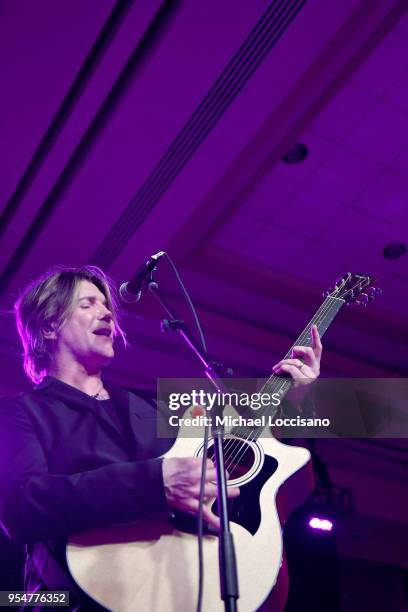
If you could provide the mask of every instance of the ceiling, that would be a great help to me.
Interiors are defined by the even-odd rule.
[[[348,271],[374,274],[383,291],[368,308],[344,307],[324,340],[324,376],[395,377],[408,375],[408,253],[397,259],[384,259],[383,250],[390,243],[408,243],[408,19],[403,0],[346,0],[330,3],[324,0],[180,1],[75,0],[56,2],[49,0],[1,0],[0,9],[2,95],[0,101],[0,211],[0,360],[2,393],[14,393],[28,386],[21,372],[20,352],[11,307],[23,286],[53,264],[99,264],[119,283],[129,279],[136,268],[155,252],[165,249],[176,263],[202,321],[210,354],[242,376],[264,374],[283,356],[320,305],[322,292],[331,288],[337,278]],[[109,375],[123,385],[151,387],[158,376],[188,376],[200,373],[177,335],[161,335],[159,322],[164,315],[150,294],[136,305],[124,308],[124,323],[131,345],[126,351],[119,347]],[[171,268],[163,261],[156,276],[180,316],[192,322]],[[309,153],[303,164],[287,165],[280,159],[297,141],[306,145]],[[388,471],[391,467],[395,451],[382,450]]]

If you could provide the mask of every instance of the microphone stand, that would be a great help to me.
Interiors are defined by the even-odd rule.
[[[224,426],[212,429],[212,435],[214,442],[215,459],[217,479],[217,499],[221,528],[218,535],[219,545],[219,565],[221,594],[226,612],[236,612],[239,594],[235,552],[233,537],[229,523],[227,499],[227,482],[223,450]],[[147,282],[148,289],[154,294],[166,312],[170,319],[163,327],[169,330],[177,330],[182,337],[188,347],[200,361],[204,369],[205,374],[217,391],[226,392],[228,391],[220,379],[219,375],[211,364],[206,353],[195,341],[188,331],[184,323],[177,317],[168,304],[165,298],[160,293],[158,283],[153,279],[153,270]]]

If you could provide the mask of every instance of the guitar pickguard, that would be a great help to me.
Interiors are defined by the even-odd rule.
[[[240,497],[229,500],[229,516],[230,520],[240,525],[247,530],[254,536],[257,531],[261,522],[261,510],[259,500],[261,490],[263,486],[276,470],[278,466],[278,461],[272,457],[265,455],[262,467],[252,479],[240,486]],[[197,517],[181,512],[176,512],[172,524],[179,530],[188,533],[197,534]],[[217,532],[204,523],[204,535],[216,535]],[[217,501],[214,502],[211,508],[212,512],[218,516]]]
[[[239,524],[246,529],[253,535],[257,532],[261,521],[261,512],[259,500],[261,490],[263,486],[276,470],[278,466],[277,460],[272,457],[266,455],[261,470],[248,482],[240,486],[240,496],[229,501],[230,520]],[[217,502],[214,502],[211,510],[218,515]]]

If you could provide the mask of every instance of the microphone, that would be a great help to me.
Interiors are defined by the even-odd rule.
[[[119,295],[124,302],[131,303],[139,301],[141,297],[142,289],[144,283],[151,273],[157,266],[159,261],[166,253],[160,250],[159,252],[151,256],[146,263],[139,267],[130,281],[122,283],[119,289]]]

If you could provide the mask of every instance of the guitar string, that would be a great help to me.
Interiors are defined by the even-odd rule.
[[[242,444],[241,439],[248,440],[249,436],[244,436],[241,432],[246,432],[246,430],[242,428],[235,428],[234,433],[235,436],[239,436],[239,439],[236,437],[228,439],[224,447],[224,451],[227,457],[228,452],[232,450],[238,446],[238,450],[240,450]],[[273,375],[270,380],[272,387],[274,383],[278,383],[280,387],[278,393],[285,387],[286,381],[282,383],[279,378],[273,379]],[[235,457],[229,457],[230,466]],[[299,336],[299,340],[302,341],[302,335],[306,333],[306,330]],[[318,319],[319,310],[313,318]],[[268,382],[262,387],[263,391],[268,385]],[[310,323],[305,327],[308,328]],[[243,446],[246,446],[245,442]]]
[[[297,340],[297,344],[304,342],[309,336],[309,328],[311,324],[322,323],[328,314],[333,316],[324,330],[323,335],[340,308],[346,302],[345,298],[334,297],[329,294],[325,300],[309,323],[305,327],[304,331],[300,335]],[[246,442],[251,436],[255,439],[260,436],[255,434],[251,431],[246,437],[234,438],[230,438],[231,443],[227,440],[225,447],[225,451],[232,450],[238,446],[238,452],[242,449],[239,459],[247,452],[248,446]],[[280,393],[287,383],[286,379],[282,384],[281,379],[275,378],[272,375],[262,389],[266,389],[268,385],[273,386],[274,382],[281,385],[277,392]],[[359,286],[359,293],[368,285],[370,285],[369,279],[365,279],[365,285],[364,287],[362,281],[358,281],[357,285],[348,289],[344,295],[351,292]],[[342,302],[337,311],[331,307],[335,304],[338,304],[338,300]],[[235,428],[234,435],[238,436],[243,428]],[[231,466],[237,454],[236,452],[229,462],[227,468]],[[262,432],[263,428],[258,428],[259,434]],[[350,280],[350,277],[343,282]],[[318,315],[322,315],[320,319]],[[290,355],[290,351],[286,354]]]
[[[255,439],[258,437],[257,431],[262,432],[263,428],[257,428],[255,431],[251,430],[245,437],[241,432],[245,429],[241,427],[234,430],[234,435],[239,436],[239,438],[234,438],[234,443],[224,450],[226,450],[226,469],[236,466],[248,450],[248,440]],[[304,342],[309,336],[308,330],[310,325],[314,323],[322,323],[329,313],[330,317],[332,315],[331,308],[332,303],[328,300],[327,309],[324,302],[297,340],[300,343]],[[276,383],[281,387],[274,391],[280,393],[287,383],[286,378],[283,384],[279,378],[274,379],[273,375],[267,382],[262,389],[264,389],[270,386],[272,392],[274,383]],[[228,451],[232,450],[237,450],[231,457],[231,452],[228,457]]]
[[[333,317],[324,330],[323,335],[327,330],[331,322],[337,314],[340,309],[346,302],[345,296],[350,292],[353,296],[353,291],[358,288],[360,294],[364,288],[371,285],[371,281],[369,277],[364,278],[364,285],[362,281],[358,281],[357,284],[348,289],[342,298],[336,297],[329,295],[320,307],[310,322],[306,325],[304,330],[296,341],[300,343],[309,338],[309,328],[311,324],[317,322],[322,323],[328,314],[331,316],[331,306],[338,304],[338,300],[342,302],[337,311],[337,313],[333,308]],[[242,438],[237,440],[238,450],[243,449],[239,457],[240,460],[247,450],[247,440],[251,438],[251,432],[249,433],[242,443]],[[264,386],[263,389],[267,387],[270,380],[272,386],[275,379],[272,375]],[[258,427],[259,435],[252,435],[255,440],[262,433],[263,429]],[[230,460],[229,467],[235,459],[237,464],[238,462],[235,458],[237,453]],[[285,380],[279,390],[278,393],[283,389],[287,381]],[[345,279],[344,284],[350,280],[350,276],[348,279]],[[323,315],[319,321],[319,314]],[[240,428],[234,430],[238,433]]]
[[[302,332],[297,340],[301,343],[309,337],[309,328],[311,324],[323,321],[326,315],[331,310],[331,302],[325,300],[309,323],[305,327],[304,331]],[[243,439],[246,441],[251,435],[246,436],[240,435],[242,431],[246,433],[245,428],[241,427],[234,430],[234,435],[239,437],[230,438],[224,446],[224,451],[226,454],[238,446],[238,451],[240,450],[242,445],[241,440]],[[282,379],[276,378],[272,375],[264,385],[261,391],[267,387],[270,379],[272,385],[276,382],[280,388],[274,392],[280,393],[286,383],[286,379],[282,384]],[[235,456],[229,458],[230,466],[235,458]],[[323,314],[323,315],[319,321],[319,314]],[[243,446],[246,446],[246,442],[244,442]],[[289,350],[288,354],[290,354]]]
[[[247,451],[248,448],[247,441],[251,439],[257,439],[264,428],[259,426],[256,430],[251,430],[249,434],[245,435],[242,434],[243,428],[236,428],[234,434],[240,437],[236,441],[235,447],[238,451],[232,456],[228,456],[228,462],[230,466],[234,463],[238,464],[242,457]],[[271,392],[274,390],[280,393],[287,383],[286,379],[282,384],[281,379],[273,379],[272,376],[264,386],[263,389],[265,389],[269,386]],[[329,304],[328,308],[322,308],[315,314],[314,322],[323,323],[329,314],[329,318],[333,314],[332,320],[336,313],[332,311]],[[307,337],[305,339],[306,330],[299,336],[298,341],[303,342]],[[281,387],[278,390],[276,387],[277,386]],[[268,411],[265,409],[264,414]],[[327,324],[326,329],[329,328]],[[288,383],[291,385],[294,383]],[[275,384],[275,389],[273,388]]]
[[[233,433],[236,437],[232,439],[232,444],[225,445],[226,457],[226,468],[231,467],[234,463],[236,466],[248,450],[248,446],[247,442],[252,438],[256,439],[259,428],[252,430],[248,433],[243,427],[240,427],[235,429]],[[308,331],[306,332],[310,325],[317,322],[320,323],[324,320],[330,310],[330,305],[327,309],[322,306],[311,321],[306,327],[305,331],[299,336],[298,341],[302,344],[308,336]],[[286,378],[282,383],[282,380],[278,378],[273,378],[273,374],[272,376],[263,387],[261,391],[265,390],[269,386],[271,392],[273,391],[279,393],[283,390],[287,383]],[[231,455],[231,451],[235,451],[235,453]],[[275,388],[272,387],[279,387],[279,389]],[[324,316],[319,317],[320,314]]]
[[[247,433],[244,427],[238,427],[233,432],[234,438],[230,438],[225,445],[224,450],[226,454],[226,469],[236,466],[248,450],[248,440],[256,439],[258,430],[260,434],[263,428],[258,428]],[[333,303],[331,300],[337,298],[327,298],[307,325],[304,330],[297,339],[297,344],[301,344],[309,338],[309,329],[312,324],[321,324],[327,317],[332,315],[334,309],[332,309]],[[287,378],[282,382],[279,378],[272,375],[262,388],[261,392],[268,387],[276,393],[280,393],[287,383]],[[280,389],[273,389],[274,384]],[[266,409],[262,414],[266,414]],[[235,453],[230,453],[235,450]]]

